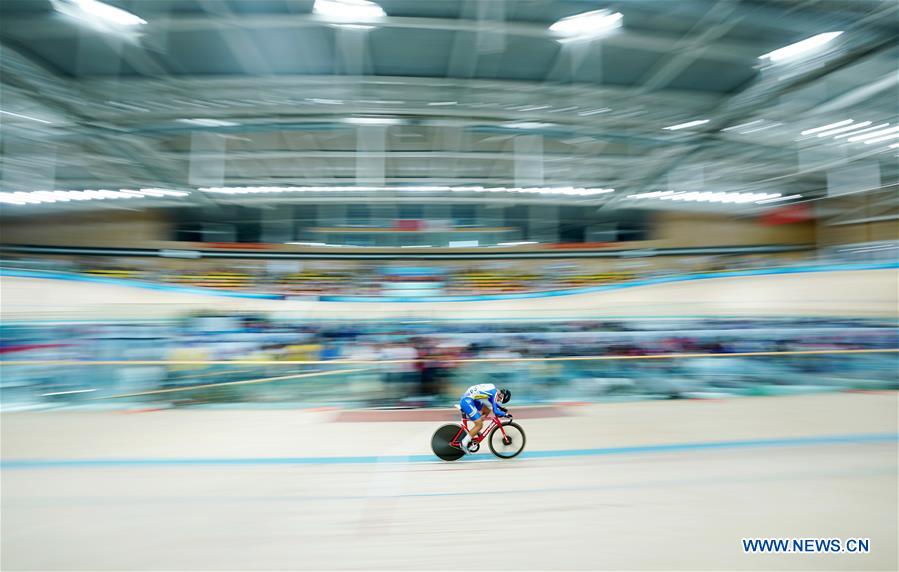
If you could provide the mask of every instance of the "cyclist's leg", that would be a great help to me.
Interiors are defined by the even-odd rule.
[[[489,416],[491,409],[488,405],[479,403],[480,409],[477,419],[470,433],[471,437],[474,438],[480,431],[483,427],[485,421]]]
[[[480,403],[469,397],[464,397],[460,402],[460,407],[463,413],[470,420],[468,431],[461,441],[464,450],[471,441],[474,436],[477,435],[483,425],[483,419],[480,410]]]

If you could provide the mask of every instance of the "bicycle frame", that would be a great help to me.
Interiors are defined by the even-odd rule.
[[[479,444],[490,434],[494,427],[498,427],[502,433],[504,441],[508,438],[501,421],[494,412],[488,419],[489,422],[483,427],[477,436],[471,440]],[[461,448],[461,438],[468,432],[469,426],[469,420],[463,413],[462,418],[462,426],[451,441],[451,446],[457,447]]]

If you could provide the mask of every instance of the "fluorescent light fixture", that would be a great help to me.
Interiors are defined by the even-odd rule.
[[[739,134],[743,135],[765,130],[782,125],[782,123],[763,119],[756,120],[741,124],[728,127],[720,130],[723,132],[730,132],[735,131]]]
[[[545,109],[549,109],[551,107],[548,105],[529,105],[531,106],[527,106],[519,108],[519,111],[525,112],[530,111],[536,111]]]
[[[605,113],[612,110],[611,108],[605,107],[601,108],[579,112],[578,113],[579,116],[590,116],[598,114]]]
[[[448,248],[470,248],[479,246],[479,240],[462,240],[460,241],[448,241]]]
[[[767,59],[773,63],[777,63],[799,57],[820,48],[842,34],[844,31],[835,31],[816,35],[806,39],[773,51],[759,56],[759,59]]]
[[[800,133],[801,136],[809,135],[820,132],[847,125],[851,124],[855,121],[852,119],[849,119],[837,122],[814,128],[805,130]]]
[[[55,392],[51,392],[43,394],[41,396],[48,396],[65,395],[72,394],[85,393],[97,391],[96,389],[84,389],[80,390],[72,390]]]
[[[866,122],[856,123],[835,129],[824,131],[817,133],[817,137],[824,137],[853,130],[871,125],[872,121],[864,121]]]
[[[870,132],[863,135],[859,135],[848,138],[848,142],[866,141],[870,139],[874,139],[894,132],[899,131],[899,126],[896,126],[888,128]]]
[[[834,137],[835,139],[839,139],[847,137],[852,137],[860,134],[878,130],[889,127],[890,123],[884,123],[879,125],[856,131],[854,130],[850,132],[841,134]]]
[[[350,117],[344,119],[344,123],[348,123],[362,125],[389,125],[402,124],[404,120],[390,117]]]
[[[189,195],[189,192],[160,189],[142,189],[138,190],[128,189],[113,190],[109,189],[101,189],[95,190],[87,189],[85,190],[57,190],[49,191],[43,190],[27,192],[22,191],[12,192],[0,192],[0,203],[13,204],[33,204],[93,200],[146,198],[153,197],[166,197],[170,196],[181,197]]]
[[[391,188],[394,190],[403,191],[430,192],[438,192],[449,191],[451,187],[443,186],[400,186]]]
[[[192,125],[211,127],[216,127],[237,126],[239,123],[229,121],[205,118],[192,118],[188,119],[177,119],[176,121]]]
[[[497,246],[515,246],[535,244],[539,244],[539,241],[515,241],[511,242],[505,242],[497,243]]]
[[[458,104],[458,102],[454,101],[443,101],[439,102],[430,102],[426,105],[431,106],[453,106]]]
[[[20,118],[26,119],[43,123],[48,124],[52,122],[41,119],[33,117],[26,115],[15,113],[3,110],[0,110],[0,114],[8,115]]]
[[[553,123],[534,122],[522,121],[520,122],[512,122],[504,124],[504,127],[516,129],[539,129],[553,126]]]
[[[890,149],[899,148],[899,142],[892,144],[889,147]]]
[[[782,125],[782,123],[778,122],[771,122],[759,127],[738,132],[740,134],[748,134],[757,132],[765,130]]]
[[[743,128],[751,126],[757,124],[761,123],[765,120],[760,119],[759,120],[755,120],[747,123],[736,125],[725,128],[721,130],[722,132],[737,131]]]
[[[612,188],[553,187],[493,187],[471,186],[460,187],[438,186],[310,186],[308,187],[202,187],[197,190],[203,192],[221,194],[258,194],[304,192],[391,192],[404,191],[437,192],[512,193],[517,193],[547,195],[592,196],[615,192]]]
[[[326,243],[318,242],[286,242],[285,244],[293,245],[314,246],[327,246],[327,244]]]
[[[188,196],[190,192],[153,188],[142,188],[139,193],[149,196],[154,196],[158,197],[163,196],[170,196],[181,197]]]
[[[307,101],[314,103],[330,105],[340,105],[344,103],[344,101],[340,100],[321,98],[307,98]]]
[[[54,9],[66,15],[93,23],[98,23],[120,27],[132,27],[147,24],[147,21],[127,11],[96,0],[51,0]]]
[[[762,193],[728,192],[695,191],[691,192],[662,191],[649,192],[627,195],[626,199],[649,199],[691,202],[728,203],[746,203],[774,199],[781,196],[780,193]]]
[[[385,12],[377,3],[366,0],[315,0],[312,13],[329,20],[354,23],[375,21],[386,16]]]
[[[680,124],[664,127],[663,129],[672,131],[677,130],[685,129],[705,124],[709,122],[709,119],[703,119],[701,120],[696,120]]]
[[[618,12],[612,12],[608,10],[595,10],[562,18],[549,27],[549,31],[561,37],[560,41],[580,41],[594,38],[621,27],[622,14]]]
[[[756,204],[764,204],[789,200],[800,198],[802,198],[802,194],[793,194],[795,195],[784,196],[780,196],[772,198],[756,201],[755,200]]]
[[[891,133],[891,134],[881,137],[874,139],[865,140],[864,143],[867,145],[874,144],[890,140],[899,137],[899,133]]]

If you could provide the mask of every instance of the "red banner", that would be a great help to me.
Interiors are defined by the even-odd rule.
[[[424,221],[417,219],[396,219],[394,222],[394,229],[398,230],[411,231],[418,231],[424,229]]]
[[[768,226],[772,226],[805,222],[813,219],[814,215],[812,210],[806,203],[798,203],[800,204],[789,205],[774,209],[762,215],[760,219],[761,224]]]
[[[546,248],[557,249],[569,249],[573,250],[582,249],[597,249],[615,247],[616,243],[598,242],[585,242],[581,243],[554,243],[545,245]]]

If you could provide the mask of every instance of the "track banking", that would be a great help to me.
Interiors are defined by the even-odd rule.
[[[744,553],[869,553],[870,540],[866,538],[849,538],[844,540],[833,538],[743,538],[742,543]]]

